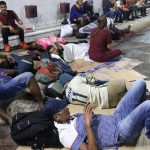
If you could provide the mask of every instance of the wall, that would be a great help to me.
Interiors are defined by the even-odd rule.
[[[14,10],[21,19],[23,19],[24,23],[25,23],[26,27],[30,27],[34,25],[38,24],[38,22],[45,24],[56,23],[56,20],[58,20],[62,19],[64,15],[60,14],[59,9],[59,3],[62,2],[69,2],[71,7],[75,2],[77,0],[5,0],[7,4],[8,8]],[[26,18],[25,15],[25,11],[24,6],[26,5],[37,5],[38,17],[30,19]],[[94,9],[97,13],[99,11],[101,6],[100,3],[101,0],[93,0],[94,8]],[[88,1],[93,1],[91,0],[90,0]]]

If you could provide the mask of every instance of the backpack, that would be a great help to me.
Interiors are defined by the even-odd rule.
[[[48,84],[45,88],[44,92],[46,96],[54,98],[59,97],[59,98],[63,98],[65,94],[65,89],[61,83],[60,83],[58,79],[56,82]]]
[[[62,146],[59,140],[58,132],[55,126],[54,125],[53,121],[46,117],[43,111],[33,111],[35,112],[31,112],[19,113],[13,116],[13,119],[11,129],[11,136],[12,138],[17,144],[22,145],[28,146],[32,146],[32,148],[37,148],[41,149],[49,147],[53,147],[55,148],[62,147]]]
[[[87,38],[88,34],[86,33],[81,33],[77,32],[76,34],[76,38],[79,39],[83,39]]]
[[[47,84],[47,83],[56,81],[61,71],[61,69],[57,66],[58,65],[54,63],[49,60],[46,61],[46,59],[42,59],[40,64],[40,68],[38,70],[35,75],[35,79],[39,82],[43,84]]]

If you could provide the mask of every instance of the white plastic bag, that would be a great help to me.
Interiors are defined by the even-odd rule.
[[[63,38],[61,37],[71,36],[73,33],[73,28],[68,24],[61,27],[60,37]]]

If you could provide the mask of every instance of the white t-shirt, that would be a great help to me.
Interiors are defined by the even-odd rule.
[[[74,117],[74,118],[72,121],[71,119],[69,124],[67,123],[63,124],[55,122],[54,123],[56,128],[57,128],[59,135],[60,142],[67,148],[71,148],[71,147],[73,144],[78,135],[78,132],[76,130],[76,119],[78,119]]]
[[[64,50],[63,52],[64,60],[67,62],[71,62],[75,60],[84,58],[84,57],[88,51],[89,47],[89,44],[87,43],[81,43],[77,44],[69,43],[70,44],[62,45],[62,46]]]

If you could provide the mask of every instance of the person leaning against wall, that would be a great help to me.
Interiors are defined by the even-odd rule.
[[[7,10],[7,5],[5,1],[0,1],[0,24],[1,32],[3,40],[4,45],[4,49],[6,52],[10,52],[10,46],[8,40],[8,36],[13,35],[17,35],[15,34],[19,35],[20,43],[20,47],[25,49],[29,47],[28,46],[24,41],[24,32],[22,28],[18,26],[15,22],[16,21],[20,24],[18,25],[23,25],[23,22],[22,21],[13,10]]]

